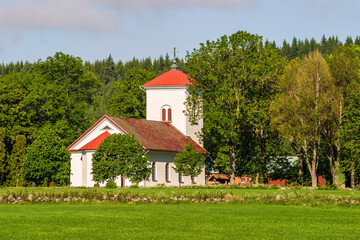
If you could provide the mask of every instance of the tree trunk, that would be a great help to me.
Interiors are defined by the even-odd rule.
[[[259,183],[259,173],[257,173],[256,176],[255,180],[255,184],[258,185]]]
[[[302,154],[298,154],[298,184],[301,185],[303,184],[303,156]]]
[[[350,187],[353,189],[355,189],[355,170],[354,170],[355,168],[353,160],[351,163],[350,178]]]
[[[229,168],[230,176],[230,184],[235,184],[235,146],[232,145],[230,148],[230,170]]]
[[[346,172],[345,173],[345,186],[346,188],[350,188],[351,186],[351,181],[350,172],[348,171]]]
[[[265,171],[263,173],[263,180],[264,184],[268,184],[269,182],[268,177],[268,173],[269,172]]]

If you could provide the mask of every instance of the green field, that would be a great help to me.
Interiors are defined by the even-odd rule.
[[[252,204],[229,203],[207,204],[173,203],[171,204],[137,204],[133,205],[125,204],[36,204],[0,205],[0,233],[1,239],[359,239],[360,233],[359,223],[360,219],[360,208],[344,208],[340,207],[328,208],[296,206],[262,205]]]
[[[96,192],[99,196],[125,193],[137,197],[151,197],[159,201],[153,202],[135,202],[131,200],[124,203],[117,201],[104,201],[100,202],[99,198],[85,202],[31,202],[27,201],[14,204],[4,201],[0,203],[0,239],[359,239],[360,233],[360,191],[338,190],[275,189],[204,188],[152,188],[110,189],[29,188],[25,189],[17,188],[8,189],[0,188],[0,197],[6,198],[10,194],[20,196],[25,193],[39,194],[36,196],[48,196],[66,193],[74,196]],[[235,197],[229,202],[213,202],[205,203],[205,199],[220,195],[224,196],[230,193]],[[185,196],[190,197],[189,201],[178,201],[168,200],[175,196]],[[198,203],[191,203],[192,198],[199,199]],[[160,199],[168,199],[164,203]]]

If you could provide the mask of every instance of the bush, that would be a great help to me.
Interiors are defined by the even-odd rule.
[[[106,188],[116,188],[117,187],[115,181],[110,179],[111,180],[108,180],[106,184]]]
[[[97,187],[95,188],[100,187],[100,184],[97,182],[96,182],[93,187]]]
[[[49,187],[56,187],[56,183],[54,182],[50,182]]]
[[[47,178],[45,178],[43,183],[42,187],[48,187]]]

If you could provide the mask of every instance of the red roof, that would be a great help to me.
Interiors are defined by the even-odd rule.
[[[103,133],[85,145],[78,150],[96,150],[98,147],[102,142],[105,138],[111,135],[110,133],[106,131],[106,132]]]
[[[141,86],[143,87],[162,86],[181,86],[192,85],[192,84],[186,74],[179,70],[171,70],[159,76],[145,84]]]
[[[171,124],[166,122],[154,121],[138,119],[124,118],[104,116],[87,131],[68,147],[69,151],[89,150],[96,150],[101,143],[111,133],[105,132],[103,133],[79,149],[71,149],[71,147],[81,140],[89,131],[89,130],[94,128],[99,122],[105,118],[109,120],[125,133],[128,134],[133,134],[138,141],[143,145],[146,150],[178,152],[183,151],[188,143],[192,142],[196,151],[207,155],[207,151],[190,138],[188,138]]]
[[[190,138],[188,138],[171,124],[167,122],[153,121],[149,120],[135,119],[130,118],[108,117],[128,134],[133,134],[138,141],[143,145],[145,149],[150,150],[165,151],[178,152],[183,151],[188,143],[192,142],[196,151],[207,155],[207,151]]]

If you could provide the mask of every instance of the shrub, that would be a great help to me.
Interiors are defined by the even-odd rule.
[[[100,185],[97,181],[94,185],[94,187],[98,188],[99,186],[100,188]]]
[[[106,184],[106,188],[116,188],[117,187],[115,181],[111,179],[109,179]]]

